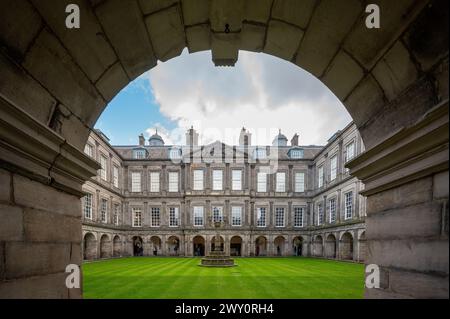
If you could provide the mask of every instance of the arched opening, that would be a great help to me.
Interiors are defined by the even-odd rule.
[[[91,233],[86,233],[84,237],[83,244],[83,255],[85,260],[92,260],[97,258],[97,242],[95,236]]]
[[[142,237],[138,236],[134,236],[132,239],[133,251],[133,256],[143,256],[144,254],[143,240]]]
[[[113,257],[120,257],[122,254],[122,244],[121,239],[119,235],[115,235],[113,241]]]
[[[213,236],[212,240],[211,241],[211,251],[214,251],[216,247],[216,244],[219,245],[219,250],[224,251],[224,238],[221,236],[220,235],[218,242],[216,236]]]
[[[111,241],[109,236],[105,234],[104,233],[101,237],[100,242],[100,258],[110,258],[111,256]]]
[[[314,256],[319,257],[323,257],[323,238],[321,235],[317,235],[314,240],[313,247],[314,245]]]
[[[168,247],[168,254],[171,256],[178,256],[180,253],[180,241],[179,237],[175,236],[170,236],[167,241]]]
[[[353,237],[349,232],[345,232],[341,237],[340,244],[339,243],[340,251],[340,258],[344,260],[353,260]]]
[[[296,256],[302,256],[303,254],[303,247],[304,241],[302,236],[296,236],[293,240],[293,255]]]
[[[230,255],[233,256],[242,256],[242,238],[239,236],[233,236],[230,240]]]
[[[367,249],[366,236],[366,232],[364,231],[360,234],[359,241],[359,261],[361,262],[365,262],[367,257]]]
[[[283,256],[285,253],[285,238],[282,236],[278,236],[274,239],[275,251],[276,256]]]
[[[325,256],[328,258],[336,258],[336,238],[333,234],[329,234],[326,239],[325,246]]]
[[[259,236],[255,241],[255,256],[267,256],[267,241],[266,237],[262,236]]]
[[[205,241],[204,237],[198,235],[193,238],[193,255],[196,256],[205,256]]]
[[[151,245],[151,249],[153,256],[157,256],[161,254],[161,238],[157,236],[152,236],[150,239]]]

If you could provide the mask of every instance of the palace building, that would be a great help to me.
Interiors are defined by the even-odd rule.
[[[157,132],[147,141],[141,133],[136,146],[112,146],[106,136],[98,130],[91,133],[84,152],[102,165],[97,175],[83,185],[85,195],[82,200],[83,234],[83,255],[86,260],[127,256],[198,256],[208,254],[214,247],[213,238],[219,231],[222,249],[232,256],[310,256],[360,261],[364,261],[366,253],[365,230],[365,198],[358,193],[365,187],[358,179],[350,176],[345,164],[363,151],[364,147],[356,126],[352,123],[331,137],[325,146],[300,146],[297,133],[290,141],[280,132],[269,146],[256,146],[251,144],[251,133],[244,128],[240,132],[239,145],[231,146],[218,141],[207,145],[198,145],[199,134],[192,128],[186,132],[186,146],[167,145]],[[223,221],[221,229],[214,229],[214,221]]]

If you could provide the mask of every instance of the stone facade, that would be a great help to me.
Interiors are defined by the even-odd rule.
[[[363,187],[362,183],[350,175],[344,166],[345,162],[358,155],[364,148],[361,138],[354,124],[350,124],[331,138],[326,146],[299,146],[297,136],[289,147],[283,134],[278,135],[271,146],[251,146],[251,137],[244,129],[241,133],[241,145],[233,147],[217,142],[201,147],[190,144],[197,138],[191,138],[189,133],[197,134],[192,128],[187,135],[187,146],[165,146],[158,135],[151,136],[148,144],[139,136],[139,146],[111,146],[106,137],[99,130],[90,134],[85,151],[105,167],[99,173],[84,185],[83,189],[88,195],[82,199],[84,258],[91,259],[138,255],[191,256],[208,254],[212,248],[212,240],[216,232],[212,224],[214,212],[225,221],[225,226],[219,232],[222,237],[225,253],[237,256],[288,256],[299,255],[365,261],[365,199],[359,193]],[[266,175],[265,181],[258,183],[258,173],[276,162],[276,170]],[[275,161],[265,161],[268,157],[255,159],[257,148],[267,151],[266,157],[276,155]],[[200,171],[203,176],[201,189],[196,189],[194,171]],[[194,223],[194,211],[200,208],[202,217],[201,226]],[[133,174],[138,177],[139,190],[134,189]],[[231,158],[226,158],[225,154],[232,154]],[[140,216],[137,222],[136,211]],[[262,210],[266,215],[261,218]]]

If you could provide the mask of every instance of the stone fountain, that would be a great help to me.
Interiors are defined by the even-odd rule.
[[[214,245],[214,250],[210,252],[210,254],[203,258],[202,258],[200,266],[211,267],[231,267],[235,266],[234,261],[230,256],[226,255],[224,251],[221,248],[221,237],[219,233],[219,229],[223,228],[223,220],[221,221],[214,221],[213,223],[215,228],[217,232],[213,239]]]

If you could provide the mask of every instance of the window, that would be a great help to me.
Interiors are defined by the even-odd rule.
[[[290,151],[290,157],[294,159],[299,159],[303,158],[303,155],[304,153],[302,149],[295,149]]]
[[[276,208],[275,211],[275,226],[278,227],[284,227],[285,216],[285,212],[284,208]]]
[[[353,192],[347,192],[349,193],[345,193],[345,219],[350,219],[352,218],[353,208]]]
[[[232,226],[241,226],[242,224],[242,207],[238,206],[232,206]]]
[[[212,210],[213,214],[213,222],[222,222],[223,220],[223,209],[222,207],[218,207],[216,206],[215,208],[214,206]]]
[[[323,187],[324,181],[324,169],[323,165],[318,168],[318,186],[319,188]]]
[[[204,187],[203,182],[203,170],[194,170],[193,175],[193,189],[196,190],[203,190]]]
[[[132,172],[131,175],[131,192],[141,192],[141,173],[137,172]]]
[[[286,188],[286,173],[282,172],[277,172],[276,175],[276,192],[285,192]]]
[[[120,208],[119,204],[115,204],[114,207],[114,223],[115,225],[119,225],[119,218]]]
[[[296,192],[300,193],[305,191],[305,174],[300,172],[296,172],[298,173],[295,173],[295,192]]]
[[[355,155],[355,141],[354,143],[353,141],[348,144],[347,143],[346,150],[346,154],[345,158],[346,162],[351,160]]]
[[[119,168],[117,166],[113,166],[113,183],[114,187],[118,188],[119,186]]]
[[[221,170],[213,170],[213,190],[222,190],[223,186],[223,171]]]
[[[106,182],[107,178],[107,158],[105,156],[101,155],[100,158],[100,163],[101,167],[100,172],[101,179],[105,180]]]
[[[232,170],[232,190],[242,190],[242,171],[240,170]]]
[[[178,227],[179,225],[179,208],[177,207],[170,207],[169,210],[169,226],[172,227]]]
[[[146,154],[146,151],[144,149],[140,149],[138,150],[134,150],[133,153],[133,158],[136,159],[144,159]]]
[[[335,155],[331,158],[330,163],[330,180],[332,181],[336,179],[337,175],[337,155]]]
[[[318,207],[318,216],[317,225],[322,225],[323,223],[323,208],[322,204],[319,204]]]
[[[170,148],[170,152],[169,155],[170,159],[180,159],[181,157],[181,150],[177,148],[172,148],[171,150]]]
[[[265,159],[266,157],[266,149],[257,148],[254,154],[254,155],[256,159]]]
[[[86,144],[85,147],[84,151],[86,155],[90,156],[88,157],[93,157],[93,146],[89,144]]]
[[[106,223],[107,221],[107,215],[108,201],[105,199],[101,199],[101,222]]]
[[[133,215],[133,227],[141,227],[142,225],[142,212],[140,208],[134,208],[132,209]]]
[[[84,198],[84,208],[83,206],[84,213],[84,217],[87,219],[92,219],[92,197],[93,195],[89,193],[87,193]]]
[[[194,226],[203,226],[204,222],[204,218],[203,207],[201,206],[196,206],[193,208]]]
[[[160,209],[157,207],[152,207],[151,210],[151,226],[154,227],[158,227],[160,226],[161,218],[160,213]]]
[[[258,208],[257,209],[257,219],[256,221],[257,227],[265,227],[266,225],[266,208],[264,207],[260,207]]]
[[[160,190],[160,173],[158,172],[151,172],[150,175],[150,192],[159,192]]]
[[[303,207],[294,207],[294,227],[303,227],[304,209]]]
[[[169,186],[168,191],[171,192],[178,192],[179,189],[178,184],[178,176],[179,176],[178,172],[169,172]]]
[[[267,173],[263,172],[258,172],[257,177],[257,192],[266,192],[267,190]]]
[[[336,198],[333,198],[329,200],[329,219],[330,223],[334,223],[336,220]]]

